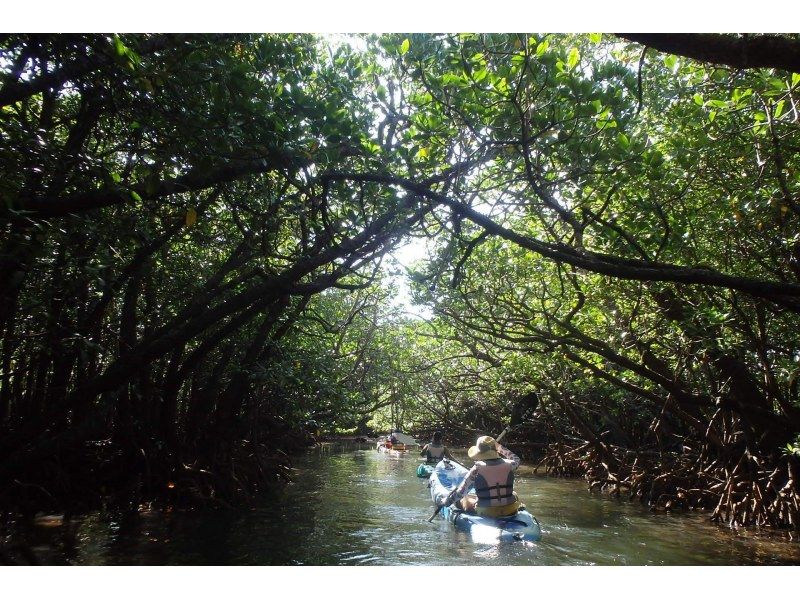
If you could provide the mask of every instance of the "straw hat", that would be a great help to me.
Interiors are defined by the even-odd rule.
[[[477,439],[475,446],[469,448],[468,453],[469,457],[475,460],[482,460],[495,459],[499,458],[496,448],[496,442],[494,438],[489,436],[482,436]]]

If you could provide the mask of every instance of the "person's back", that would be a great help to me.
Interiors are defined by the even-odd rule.
[[[493,517],[500,517],[515,514],[521,505],[514,490],[514,473],[520,462],[519,458],[506,448],[496,443],[493,438],[486,436],[479,438],[474,446],[469,449],[468,455],[475,460],[474,465],[457,489],[452,493],[450,503],[465,495],[474,484],[477,502],[465,498],[462,502],[462,508],[469,510],[475,509],[478,514]]]
[[[435,431],[433,435],[431,442],[423,447],[419,455],[426,457],[426,463],[431,464],[437,463],[444,457],[452,458],[448,450],[442,443],[442,433],[439,431]]]

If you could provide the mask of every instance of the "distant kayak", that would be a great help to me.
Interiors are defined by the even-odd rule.
[[[398,442],[403,444],[407,446],[414,446],[419,444],[417,440],[411,436],[400,432],[394,432],[393,435],[397,440]]]
[[[396,445],[390,448],[385,446],[384,444],[378,443],[377,447],[377,451],[397,456],[405,455],[409,454],[410,450],[409,448],[403,445]]]
[[[481,543],[489,543],[523,541],[538,541],[541,537],[541,529],[538,521],[527,510],[521,509],[514,515],[500,518],[492,518],[470,513],[450,507],[443,507],[440,511],[440,515],[460,530],[469,533],[473,541]],[[429,485],[434,506],[442,504],[453,489],[455,489],[468,472],[464,467],[446,459],[436,465],[430,477]],[[469,494],[475,494],[472,489]]]
[[[422,478],[429,478],[434,470],[434,465],[423,463],[418,466],[416,473],[417,477]]]

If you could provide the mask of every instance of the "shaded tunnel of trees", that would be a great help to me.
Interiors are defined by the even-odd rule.
[[[445,429],[452,440],[502,428],[517,396],[535,389],[541,396],[540,409],[511,438],[552,475],[585,475],[591,487],[647,502],[654,509],[701,508],[726,524],[800,528],[800,401],[798,397],[800,284],[800,37],[792,35],[680,35],[424,34],[320,38],[309,35],[4,35],[0,37],[0,503],[4,513],[136,507],[146,500],[170,505],[241,504],[262,488],[291,479],[290,452],[313,441],[312,426],[330,433],[402,426],[412,430]],[[410,241],[428,252],[406,270],[414,301],[428,312],[411,318],[398,303],[392,252]]]

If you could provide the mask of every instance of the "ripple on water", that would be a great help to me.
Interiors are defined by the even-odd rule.
[[[772,535],[750,530],[735,531],[710,525],[705,514],[654,515],[641,505],[587,493],[583,480],[563,480],[534,477],[524,468],[518,477],[517,490],[530,511],[541,521],[543,535],[539,543],[477,545],[442,519],[426,522],[433,510],[425,480],[416,479],[416,457],[389,458],[375,451],[325,452],[311,452],[296,463],[294,483],[264,499],[262,506],[250,512],[226,512],[174,513],[168,517],[153,513],[128,521],[105,514],[88,515],[76,525],[13,529],[14,538],[33,546],[48,546],[53,561],[87,564],[184,564],[443,565],[477,564],[486,565],[800,564],[800,543],[789,543]]]
[[[348,551],[337,555],[339,561],[343,564],[362,564],[375,563],[381,560],[379,557],[375,555],[367,553],[356,553]]]

